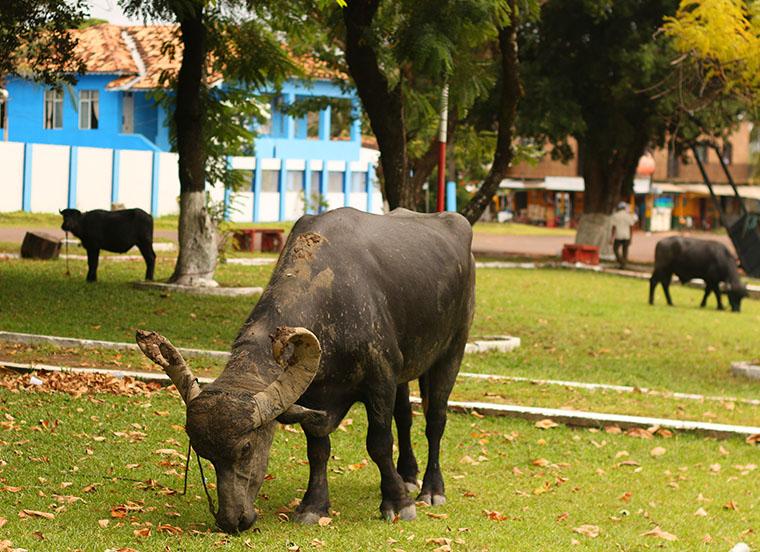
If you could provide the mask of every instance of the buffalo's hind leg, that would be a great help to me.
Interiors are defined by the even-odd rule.
[[[417,462],[413,451],[410,432],[412,424],[412,414],[411,405],[409,399],[409,387],[408,382],[397,386],[394,414],[397,429],[399,454],[397,464],[397,471],[404,481],[409,492],[417,492],[418,488],[417,483],[417,477],[419,470]]]
[[[306,524],[312,524],[317,523],[321,517],[328,517],[330,505],[327,476],[327,465],[330,455],[331,445],[329,436],[316,436],[305,431],[307,442],[307,453],[310,469],[308,488],[300,504],[296,509],[295,521]]]
[[[420,386],[424,411],[426,420],[426,435],[429,449],[428,460],[423,480],[422,490],[416,499],[432,505],[444,505],[446,501],[443,477],[440,468],[440,445],[446,423],[447,405],[449,396],[454,385],[464,350],[464,341],[452,357],[438,361],[420,380]]]
[[[654,303],[654,296],[656,288],[658,281],[654,274],[650,279],[649,296],[649,305],[653,305]]]
[[[155,265],[156,255],[153,249],[151,242],[142,242],[137,245],[145,261],[146,265],[146,274],[145,279],[150,281],[154,279],[154,271]]]
[[[416,508],[413,500],[409,497],[406,485],[393,464],[393,444],[392,425],[397,387],[390,382],[379,382],[369,386],[369,393],[364,400],[367,412],[368,426],[366,445],[368,453],[378,467],[381,477],[381,487],[382,501],[380,507],[381,513],[386,520],[392,521],[397,516],[403,520],[411,520],[416,518]]]

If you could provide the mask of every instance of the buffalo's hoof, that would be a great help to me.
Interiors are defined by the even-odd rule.
[[[328,513],[321,513],[310,511],[303,512],[298,512],[293,515],[293,521],[300,524],[307,525],[313,525],[318,524],[320,518],[324,517],[328,517]]]
[[[416,519],[416,507],[413,503],[404,507],[397,511],[394,511],[394,509],[382,509],[381,511],[383,518],[387,521],[394,521],[397,516],[400,520],[407,521],[411,521]]]
[[[419,491],[419,487],[416,482],[405,481],[404,483],[408,492],[411,493],[415,493]]]
[[[446,499],[445,495],[426,492],[418,494],[417,500],[433,506],[443,505],[446,503]]]

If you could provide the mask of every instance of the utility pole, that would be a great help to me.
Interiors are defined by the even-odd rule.
[[[443,212],[445,207],[445,179],[446,157],[447,127],[448,95],[448,83],[445,83],[442,91],[440,116],[439,141],[438,180],[437,209],[438,212]]]

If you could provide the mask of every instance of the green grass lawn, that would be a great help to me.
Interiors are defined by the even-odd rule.
[[[635,550],[661,547],[668,550],[700,550],[708,539],[716,550],[726,550],[739,540],[759,546],[760,511],[757,481],[757,450],[740,440],[717,441],[687,434],[649,439],[560,427],[542,431],[525,421],[450,414],[441,456],[449,502],[443,507],[419,508],[417,521],[389,523],[379,520],[379,476],[365,450],[366,416],[358,406],[348,414],[353,423],[334,433],[328,476],[332,503],[331,523],[324,527],[295,525],[279,519],[293,499],[301,497],[307,478],[305,443],[300,431],[277,431],[266,480],[257,503],[260,513],[257,531],[231,537],[214,532],[195,464],[191,466],[188,496],[181,495],[185,445],[183,406],[175,394],[164,392],[128,397],[103,394],[74,396],[62,393],[13,392],[15,376],[0,375],[0,537],[29,550],[101,550],[129,547],[139,550],[204,550],[222,547],[232,550],[349,550],[432,550],[441,545],[430,539],[448,539],[452,550]],[[422,417],[415,417],[413,439],[421,466],[426,459]],[[678,538],[674,541],[644,535],[657,527]],[[207,466],[206,474],[213,486],[214,472]],[[24,509],[46,515],[23,514]]]
[[[713,307],[698,309],[701,291],[674,285],[671,289],[676,307],[667,307],[659,293],[654,307],[646,303],[648,281],[566,270],[514,270],[482,269],[478,271],[476,315],[471,335],[512,334],[522,338],[522,346],[511,353],[466,356],[462,370],[529,377],[623,384],[665,390],[757,398],[757,384],[729,376],[730,361],[760,358],[757,336],[760,302],[745,299],[742,313],[719,312]],[[219,298],[134,290],[129,283],[143,276],[142,262],[102,261],[97,284],[85,284],[86,262],[72,261],[72,277],[64,277],[64,262],[11,261],[0,263],[0,328],[5,330],[131,342],[136,328],[158,329],[179,346],[226,350],[257,298]],[[218,280],[225,285],[266,286],[272,266],[248,267],[224,264],[217,271]],[[157,263],[157,278],[168,278],[174,263],[164,257]],[[44,353],[37,362],[46,362]]]

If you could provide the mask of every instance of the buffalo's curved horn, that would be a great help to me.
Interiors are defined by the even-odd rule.
[[[186,405],[190,403],[200,392],[200,386],[188,367],[179,351],[163,336],[155,332],[137,329],[136,340],[139,347],[146,357],[161,367],[177,388]]]
[[[289,344],[293,344],[293,352],[288,361],[284,371],[275,382],[271,384],[264,390],[256,394],[253,399],[254,403],[253,420],[254,427],[258,427],[272,420],[287,410],[304,392],[312,381],[318,370],[321,354],[319,339],[310,331],[301,327],[292,328],[288,327],[280,327],[272,338],[273,343],[272,348],[274,360],[283,365],[282,353]]]

